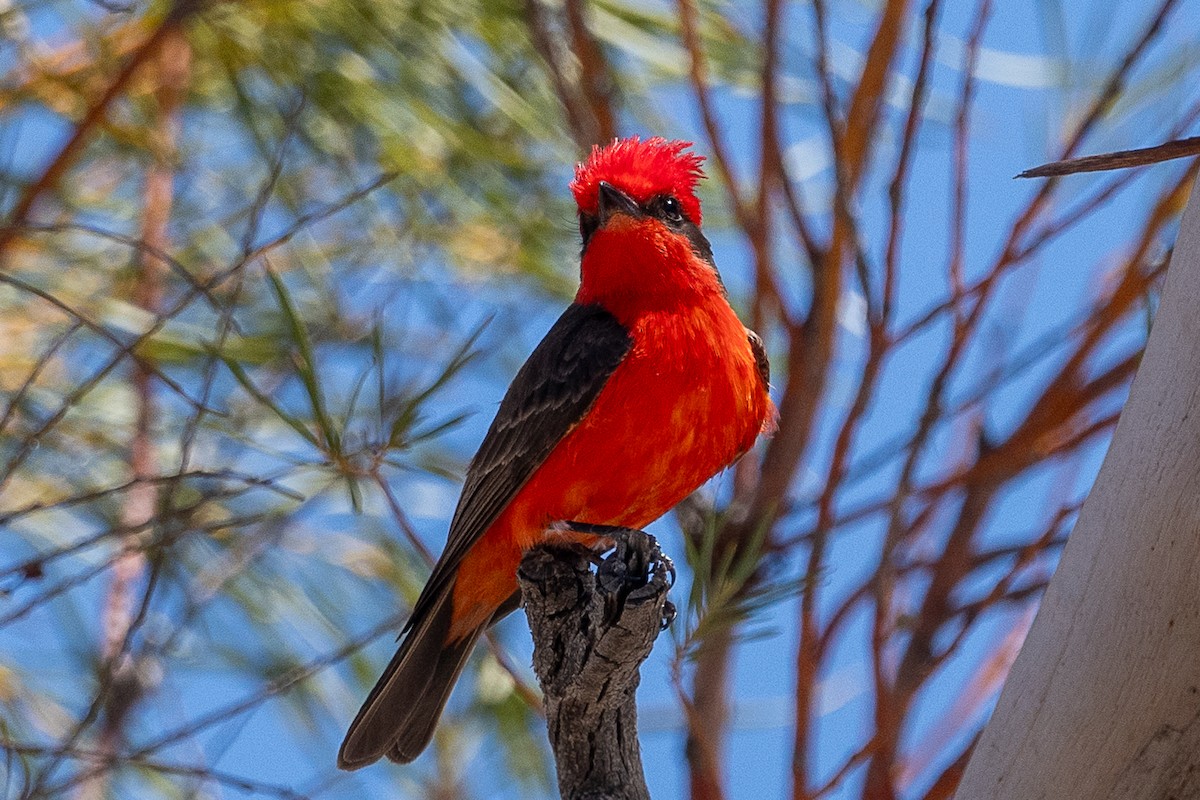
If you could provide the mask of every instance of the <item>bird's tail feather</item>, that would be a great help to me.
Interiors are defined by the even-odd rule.
[[[404,763],[414,760],[428,744],[453,686],[485,625],[456,641],[448,641],[453,609],[451,584],[433,604],[423,618],[414,624],[352,723],[338,754],[338,766],[343,769],[356,769],[374,762],[385,755],[393,761]]]

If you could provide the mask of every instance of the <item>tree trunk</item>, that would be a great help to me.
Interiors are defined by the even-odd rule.
[[[1200,797],[1200,318],[1200,199],[1194,195],[1184,219],[1148,345],[1108,453],[1029,634],[956,795],[959,800],[1030,800],[1036,798],[1139,800]]]
[[[544,693],[549,736],[557,767],[559,789],[563,800],[649,800],[640,758],[636,724],[636,689],[639,682],[639,668],[673,610],[667,603],[669,560],[662,558],[652,537],[635,530],[593,574],[589,555],[580,550],[536,547],[526,555],[517,574],[534,642],[534,666]]]

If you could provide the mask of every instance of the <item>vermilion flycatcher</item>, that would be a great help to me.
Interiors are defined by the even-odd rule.
[[[576,170],[572,186],[583,244],[578,294],[514,378],[469,469],[444,550],[413,609],[402,644],[351,725],[339,753],[339,767],[354,770],[386,756],[397,762],[410,762],[426,747],[453,685],[481,632],[520,603],[516,573],[524,551],[551,537],[603,547],[608,542],[593,531],[611,527],[640,529],[659,517],[750,448],[760,432],[774,423],[774,407],[768,395],[768,364],[758,336],[744,327],[731,307],[701,226],[701,206],[694,192],[703,158],[688,152],[689,142],[628,138],[597,149]]]

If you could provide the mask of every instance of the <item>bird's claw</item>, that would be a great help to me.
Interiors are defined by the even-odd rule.
[[[606,559],[598,560],[593,550],[593,562],[598,565],[597,577],[608,593],[609,598],[605,622],[612,625],[623,613],[626,601],[632,596],[636,603],[665,593],[676,584],[677,574],[673,560],[663,553],[655,537],[641,530],[631,528],[561,520],[549,526],[552,531],[592,535],[614,542],[613,552]],[[664,601],[663,616],[663,629],[669,626],[676,616],[675,606],[668,601]]]
[[[670,628],[674,621],[677,615],[677,609],[674,603],[669,600],[665,600],[662,613],[662,617],[660,625],[660,630],[664,631]]]

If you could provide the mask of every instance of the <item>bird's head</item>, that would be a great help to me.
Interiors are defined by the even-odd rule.
[[[688,150],[692,143],[654,138],[629,137],[593,149],[587,161],[578,165],[570,187],[577,203],[583,246],[580,300],[611,300],[613,296],[634,293],[647,299],[665,294],[685,295],[699,289],[722,288],[713,261],[711,247],[700,230],[701,206],[695,192],[696,184],[704,175],[700,167],[704,159]]]

